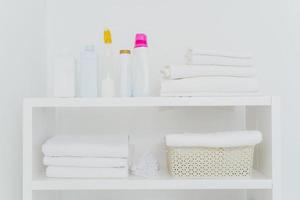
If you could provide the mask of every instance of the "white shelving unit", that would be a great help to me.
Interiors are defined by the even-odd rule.
[[[24,100],[23,111],[23,200],[65,200],[70,193],[93,191],[100,195],[102,191],[120,190],[131,191],[127,195],[131,196],[137,191],[183,191],[188,194],[192,191],[204,191],[217,190],[196,199],[217,199],[217,193],[231,193],[228,199],[253,200],[281,200],[281,169],[280,108],[279,97],[260,96],[256,97],[210,97],[188,98],[164,98],[160,97],[138,98],[57,98],[29,98]],[[167,176],[166,167],[162,164],[163,175],[150,179],[131,177],[124,179],[57,179],[45,177],[42,162],[41,146],[45,140],[51,136],[67,131],[74,132],[79,128],[79,132],[92,131],[101,133],[100,129],[114,131],[120,129],[129,131],[136,130],[149,129],[159,132],[156,137],[147,132],[139,134],[140,130],[133,134],[133,141],[144,146],[150,142],[149,138],[157,140],[159,145],[153,145],[158,149],[163,150],[161,139],[166,132],[179,131],[198,131],[213,130],[214,122],[218,124],[222,124],[228,128],[259,129],[263,134],[264,141],[257,146],[255,154],[255,170],[251,178],[216,179],[177,179]],[[141,117],[145,118],[146,122],[139,121]],[[238,118],[234,117],[236,112],[238,112]],[[164,162],[163,155],[160,162]]]

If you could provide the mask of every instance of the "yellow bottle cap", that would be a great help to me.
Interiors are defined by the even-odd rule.
[[[110,30],[109,29],[105,29],[104,32],[104,43],[107,44],[111,44],[112,43],[112,39]]]
[[[126,49],[122,50],[120,50],[120,54],[131,54],[131,51]]]

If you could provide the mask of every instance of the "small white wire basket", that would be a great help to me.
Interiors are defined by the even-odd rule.
[[[176,177],[201,178],[233,177],[247,177],[251,176],[253,165],[253,161],[254,149],[255,145],[251,146],[233,147],[220,148],[210,147],[167,147],[167,156],[169,175]]]

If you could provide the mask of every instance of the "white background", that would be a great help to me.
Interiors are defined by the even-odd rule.
[[[254,0],[250,1],[232,0],[221,1],[215,0],[194,0],[176,1],[166,0],[162,1],[130,0],[125,1],[117,0],[106,1],[94,0],[51,0],[47,1],[37,0],[0,0],[0,91],[1,96],[0,109],[0,199],[11,200],[21,200],[21,106],[22,98],[26,96],[42,96],[46,94],[46,90],[51,91],[51,79],[47,79],[46,72],[51,75],[49,65],[52,57],[60,48],[70,47],[74,54],[78,55],[80,46],[89,43],[95,43],[100,49],[102,29],[106,26],[112,27],[115,48],[127,48],[132,46],[135,32],[142,31],[148,33],[151,50],[151,62],[152,94],[158,94],[159,82],[159,69],[162,65],[172,63],[183,63],[182,55],[186,47],[195,47],[213,50],[250,52],[256,57],[255,61],[262,84],[262,93],[282,96],[283,118],[283,173],[284,199],[299,199],[298,188],[300,175],[297,170],[300,168],[299,153],[300,136],[298,136],[298,122],[300,111],[298,103],[300,99],[299,90],[299,66],[300,62],[298,57],[300,42],[300,3],[296,0]]]

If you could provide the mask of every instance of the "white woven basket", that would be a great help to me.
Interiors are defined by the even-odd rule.
[[[209,147],[167,147],[167,152],[168,168],[170,176],[179,177],[211,178],[214,177],[244,177],[251,176],[252,171],[253,163],[254,146],[245,146],[243,147],[215,148]]]

